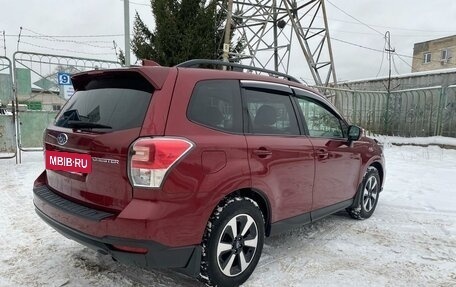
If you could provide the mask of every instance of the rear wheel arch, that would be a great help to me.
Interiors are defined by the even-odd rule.
[[[257,203],[259,208],[262,212],[265,223],[265,235],[267,238],[270,234],[271,228],[271,221],[272,215],[271,206],[268,198],[265,193],[257,189],[247,188],[241,188],[225,195],[221,198],[216,201],[207,219],[208,222],[210,218],[216,211],[217,207],[232,198],[237,197],[245,197],[250,199]]]
[[[254,189],[246,188],[238,191],[234,193],[244,197],[250,198],[251,199],[257,203],[263,215],[265,222],[265,235],[267,238],[270,234],[271,228],[271,223],[272,213],[270,203],[266,195],[261,191]]]

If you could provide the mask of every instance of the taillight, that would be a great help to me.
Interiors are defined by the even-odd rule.
[[[160,187],[167,173],[177,161],[190,151],[193,145],[190,141],[180,138],[175,138],[161,137],[159,138],[142,138],[133,143],[130,149],[129,171],[131,184],[137,187]]]

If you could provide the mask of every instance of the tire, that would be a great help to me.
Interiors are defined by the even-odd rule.
[[[202,258],[200,280],[211,286],[217,286],[221,287],[230,286],[237,286],[245,282],[253,272],[260,258],[264,242],[265,224],[263,215],[256,202],[248,198],[242,197],[235,197],[225,201],[218,206],[208,222],[204,236],[202,246],[203,251]]]
[[[357,219],[366,219],[372,216],[374,212],[378,202],[381,184],[379,175],[378,170],[374,167],[369,167],[365,174],[359,191],[355,198],[355,202],[358,201],[357,205],[346,209],[347,211],[352,218]]]

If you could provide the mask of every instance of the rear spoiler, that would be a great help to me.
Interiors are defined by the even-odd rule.
[[[150,63],[146,66],[140,67],[134,67],[117,69],[95,70],[79,73],[72,76],[71,79],[75,90],[86,90],[87,83],[88,85],[92,79],[97,78],[125,77],[129,77],[133,78],[142,77],[153,86],[155,90],[160,90],[164,84],[168,76],[170,69],[169,67],[155,66]]]

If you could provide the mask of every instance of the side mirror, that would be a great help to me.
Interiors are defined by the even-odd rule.
[[[350,125],[348,129],[348,140],[349,142],[356,141],[360,139],[362,133],[362,129],[359,127],[354,125]]]

